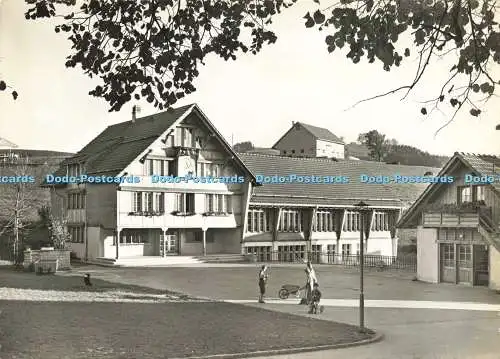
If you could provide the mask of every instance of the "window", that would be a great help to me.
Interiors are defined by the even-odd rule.
[[[70,209],[84,209],[85,207],[86,198],[85,193],[81,192],[77,192],[79,193],[69,193],[67,197],[67,208]]]
[[[445,244],[441,244],[442,253],[443,265],[445,267],[455,267],[455,259],[454,244],[444,243]]]
[[[271,252],[272,247],[270,246],[254,246],[250,247],[246,247],[246,253],[249,254],[253,254],[255,255],[258,262],[266,262],[271,260],[271,256],[272,250]]]
[[[70,241],[73,243],[83,243],[84,241],[84,227],[82,226],[68,226],[68,232],[70,235],[71,236]]]
[[[134,192],[133,194],[133,198],[132,211],[135,212],[141,212],[143,207],[142,206],[142,201],[143,193],[141,192]]]
[[[183,213],[193,213],[195,212],[194,201],[194,194],[192,193],[178,193],[176,196],[176,201],[175,205],[176,211]]]
[[[181,146],[186,147],[194,147],[194,143],[193,130],[192,128],[182,128],[182,141]]]
[[[144,206],[147,212],[153,212],[154,207],[153,204],[153,194],[152,192],[148,192],[144,194]]]
[[[205,211],[208,212],[231,213],[232,213],[232,203],[230,195],[216,194],[206,194],[206,200]]]
[[[159,213],[164,213],[165,209],[165,194],[163,193],[155,193],[154,206],[154,210]]]
[[[351,244],[342,244],[342,255],[343,257],[348,256],[351,254]]]
[[[485,186],[474,186],[474,200],[477,201],[485,201],[486,199],[485,193],[486,189]]]
[[[472,200],[472,196],[471,187],[469,186],[460,186],[462,187],[458,187],[458,202],[460,203],[464,203],[471,202]]]
[[[302,218],[301,211],[299,210],[283,209],[281,212],[280,222],[278,227],[278,231],[283,232],[302,232]]]
[[[333,232],[334,230],[334,215],[332,211],[324,210],[320,210],[316,212],[316,215],[315,220],[313,224],[313,230],[319,232]]]
[[[458,259],[458,263],[459,267],[463,268],[467,268],[471,266],[472,258],[472,249],[470,245],[466,245],[462,244],[461,245],[457,245]]]
[[[331,244],[327,245],[327,251],[328,263],[334,263],[335,261],[336,245],[334,244]]]
[[[258,209],[254,208],[249,210],[248,215],[248,225],[247,232],[270,232],[270,209]]]
[[[68,176],[78,176],[82,175],[82,166],[79,164],[69,164],[67,167],[67,172]]]
[[[147,236],[140,230],[136,230],[129,229],[125,230],[122,230],[120,234],[120,243],[123,244],[141,244],[147,242]]]

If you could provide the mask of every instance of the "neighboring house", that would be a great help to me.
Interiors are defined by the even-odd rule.
[[[361,174],[384,175],[422,176],[429,170],[436,171],[436,168],[390,165],[378,162],[360,161],[336,161],[312,158],[298,158],[257,154],[239,153],[240,158],[258,179],[260,175],[271,176],[285,176],[291,173],[301,176],[345,176],[350,179],[349,183],[316,184],[295,182],[286,184],[280,183],[271,184],[265,183],[253,190],[246,219],[243,240],[244,253],[253,253],[264,259],[282,259],[291,253],[304,259],[304,252],[312,252],[313,258],[321,253],[328,255],[319,256],[323,261],[336,262],[359,255],[360,215],[355,205],[362,200],[368,204],[371,225],[369,238],[367,242],[366,253],[387,256],[396,256],[398,243],[395,226],[401,211],[417,198],[427,186],[426,184],[360,184],[359,179]]]
[[[53,186],[52,207],[55,215],[63,213],[67,220],[72,239],[71,247],[76,256],[83,259],[176,255],[232,254],[255,253],[265,260],[287,253],[289,260],[306,256],[306,251],[335,253],[355,256],[359,249],[359,214],[353,205],[362,200],[369,204],[372,233],[368,241],[367,252],[391,256],[396,254],[397,240],[395,225],[400,212],[424,190],[426,185],[359,184],[360,174],[381,175],[422,175],[431,169],[425,167],[397,166],[365,161],[335,161],[313,158],[298,158],[248,153],[236,154],[213,125],[195,104],[110,126],[59,168],[55,175],[70,175],[107,176],[128,178],[126,182],[114,184],[61,184]],[[347,176],[352,179],[346,184],[257,183],[257,176],[292,175]],[[150,183],[151,175],[186,176],[189,172],[194,176],[236,176],[245,180],[237,183]],[[140,180],[129,184],[132,175]]]
[[[14,149],[18,147],[17,145],[5,139],[0,137],[0,150],[5,150]]]
[[[486,286],[496,290],[500,288],[500,158],[495,156],[456,153],[442,168],[439,176],[449,175],[455,177],[455,182],[451,184],[432,184],[426,190],[402,217],[398,224],[398,228],[417,228],[418,280],[436,283],[440,282]],[[494,183],[466,183],[466,178],[472,176],[490,176]]]
[[[300,122],[295,122],[292,127],[271,147],[280,151],[282,155],[296,157],[315,157],[338,158],[344,159],[344,142],[339,138],[327,129],[310,125]]]

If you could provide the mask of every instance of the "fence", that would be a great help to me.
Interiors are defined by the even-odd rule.
[[[303,263],[307,259],[316,264],[326,264],[337,265],[347,267],[356,267],[360,265],[360,258],[359,254],[341,254],[334,252],[322,252],[316,251],[308,252],[300,250],[296,251],[285,251],[256,250],[247,252],[254,255],[257,262],[299,263]],[[364,254],[364,266],[368,268],[376,268],[379,270],[403,270],[412,272],[416,272],[417,268],[417,259],[416,255],[412,254],[396,256],[386,256],[380,255]]]

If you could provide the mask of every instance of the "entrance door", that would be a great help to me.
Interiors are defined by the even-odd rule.
[[[480,245],[473,245],[474,267],[474,285],[483,286],[489,286],[489,255],[488,246]]]
[[[178,236],[174,234],[172,235],[165,235],[167,236],[162,235],[160,239],[160,256],[171,255],[179,255]]]
[[[468,244],[457,244],[457,257],[458,283],[463,284],[471,284],[471,286],[473,282],[472,259],[472,246]]]
[[[455,249],[453,243],[440,243],[440,281],[450,283],[456,283],[456,272]]]

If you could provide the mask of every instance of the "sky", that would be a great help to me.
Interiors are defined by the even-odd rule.
[[[245,54],[233,62],[213,57],[206,62],[194,84],[198,90],[178,102],[174,107],[196,102],[229,143],[252,141],[257,147],[270,147],[297,121],[327,128],[347,142],[355,141],[360,133],[375,129],[403,144],[410,145],[434,154],[452,155],[455,151],[500,154],[500,131],[493,131],[499,122],[500,99],[492,98],[479,118],[473,118],[465,111],[436,136],[436,132],[450,117],[450,113],[436,111],[430,116],[424,117],[420,113],[421,102],[436,96],[450,67],[444,60],[433,63],[424,76],[420,85],[406,100],[401,101],[401,94],[366,102],[350,108],[357,101],[408,83],[413,79],[417,58],[413,57],[403,66],[390,72],[383,71],[380,63],[369,64],[365,61],[355,65],[341,52],[328,53],[324,40],[327,33],[305,28],[303,17],[306,11],[316,9],[318,5],[311,0],[301,0],[298,4],[282,13],[272,25],[279,37],[275,45],[267,46],[257,55]],[[119,112],[109,113],[105,100],[89,96],[88,92],[99,83],[99,79],[90,79],[76,68],[66,69],[64,64],[71,45],[64,34],[56,34],[53,29],[55,20],[26,21],[24,17],[25,2],[21,0],[0,0],[0,75],[19,92],[19,98],[15,101],[6,93],[0,93],[0,136],[16,144],[21,148],[76,152],[89,142],[109,125],[130,120],[132,106],[137,103],[142,108],[139,117],[159,112],[146,101],[130,102]]]

